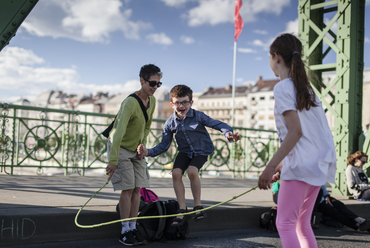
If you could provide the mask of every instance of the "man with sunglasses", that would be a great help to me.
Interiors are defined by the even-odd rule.
[[[145,144],[149,133],[156,102],[153,95],[157,89],[161,84],[162,73],[158,67],[152,64],[142,66],[139,74],[140,78],[141,89],[133,94],[137,95],[133,97],[127,97],[122,103],[119,111],[117,115],[112,129],[109,134],[108,143],[108,164],[106,168],[106,174],[110,176],[107,180],[111,180],[114,190],[121,190],[119,201],[120,219],[136,217],[139,211],[140,197],[140,187],[149,187],[149,173],[147,167],[146,161],[139,157],[136,149],[139,144]],[[147,244],[147,242],[141,235],[136,228],[136,220],[123,222],[119,241],[127,246],[131,246],[141,244]]]

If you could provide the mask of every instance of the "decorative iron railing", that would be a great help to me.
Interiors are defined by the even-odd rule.
[[[77,173],[83,176],[87,170],[104,170],[106,166],[106,138],[100,134],[113,119],[115,115],[36,107],[7,104],[2,103],[0,107],[0,172],[12,175],[19,169],[34,168],[37,174],[42,174],[49,168],[61,169],[65,175]],[[216,150],[209,158],[199,174],[203,176],[207,174],[218,176],[223,173],[235,177],[257,176],[261,171],[278,147],[278,138],[275,131],[241,128],[236,127],[235,129],[243,139],[235,143],[228,143],[221,133],[214,130],[209,130]],[[175,140],[168,151],[155,158],[147,158],[148,168],[152,171],[159,171],[163,176],[170,170],[177,151]],[[151,130],[147,143],[149,148],[159,143],[162,136],[162,127],[164,120],[155,119],[152,124]]]

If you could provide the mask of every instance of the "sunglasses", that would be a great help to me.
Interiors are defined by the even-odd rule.
[[[157,82],[153,80],[154,81],[144,80],[148,82],[151,87],[153,87],[157,86],[158,89],[162,84],[162,82]]]

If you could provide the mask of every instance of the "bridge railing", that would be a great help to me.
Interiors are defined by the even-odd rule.
[[[51,168],[62,169],[65,175],[77,173],[83,176],[87,170],[104,170],[107,162],[106,145],[106,138],[100,134],[113,119],[115,115],[36,107],[7,104],[3,103],[0,107],[0,172],[12,175],[19,169],[26,168],[34,168],[36,174],[43,174],[45,170]],[[215,147],[214,153],[210,156],[200,172],[202,176],[206,175],[219,176],[223,174],[228,174],[233,177],[257,176],[263,169],[278,147],[278,138],[275,131],[243,128],[236,127],[233,129],[241,135],[242,139],[235,143],[229,143],[222,134],[214,130],[209,131]],[[149,170],[158,171],[164,176],[172,167],[177,150],[175,139],[168,151],[155,158],[147,158]],[[152,124],[151,131],[146,145],[150,148],[157,144],[161,141],[164,120],[155,119]]]

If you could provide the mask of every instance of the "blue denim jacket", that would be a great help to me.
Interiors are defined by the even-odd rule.
[[[179,119],[175,113],[168,118],[164,125],[162,139],[161,143],[151,149],[148,149],[148,156],[154,157],[168,150],[171,144],[173,137],[173,133],[175,134],[175,138],[177,143],[179,152],[185,153],[191,158],[200,155],[207,156],[213,153],[214,147],[209,134],[205,127],[209,127],[222,132],[226,138],[229,132],[233,133],[233,129],[225,123],[211,118],[202,112],[190,108],[185,119]]]

